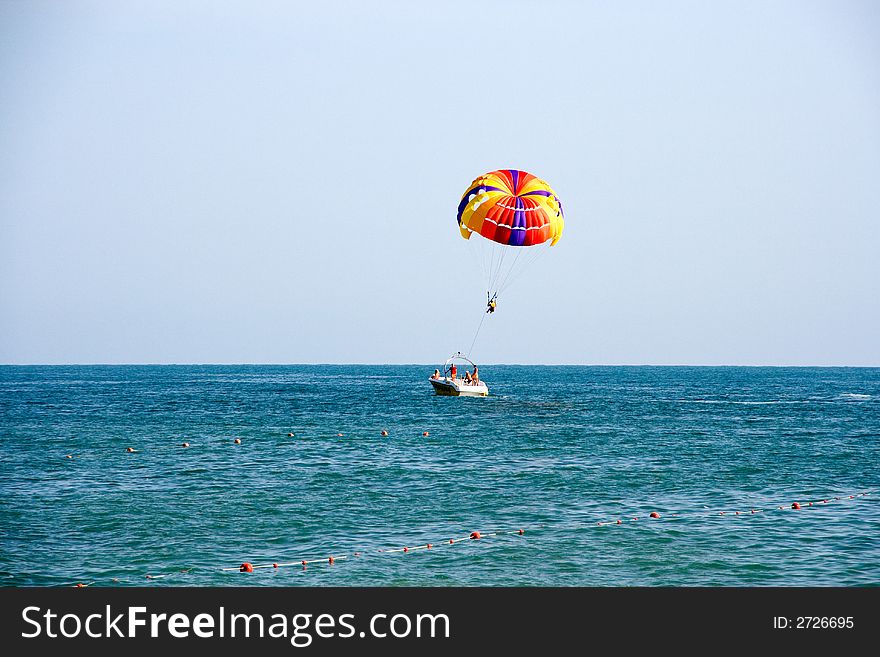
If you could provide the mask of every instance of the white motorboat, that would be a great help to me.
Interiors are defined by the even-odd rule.
[[[475,367],[475,363],[459,352],[447,359],[441,376],[428,378],[437,395],[452,396],[489,396],[488,386],[483,381],[478,379],[476,383],[467,382],[463,377],[458,375],[457,370],[453,378],[453,369],[456,361],[466,362]]]

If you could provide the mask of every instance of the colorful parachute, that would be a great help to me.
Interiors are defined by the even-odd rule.
[[[564,225],[564,218],[561,203],[552,188],[544,181],[529,173],[520,170],[504,169],[488,173],[474,180],[464,194],[459,205],[457,218],[462,236],[468,240],[473,232],[500,244],[511,246],[532,246],[549,242],[554,246],[561,237]]]
[[[471,240],[479,254],[479,261],[487,280],[487,311],[490,315],[495,309],[495,299],[520,273],[560,239],[564,228],[564,217],[561,202],[551,187],[543,180],[522,170],[502,169],[485,174],[474,180],[462,197],[458,209],[457,218],[461,235],[469,241],[473,232],[486,239]],[[519,257],[525,252],[529,252],[525,258]]]

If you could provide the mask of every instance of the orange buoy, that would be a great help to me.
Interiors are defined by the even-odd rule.
[[[637,521],[638,519],[638,517],[634,517],[633,516],[632,521]]]
[[[422,435],[427,437],[428,435],[429,437],[429,433],[428,431],[424,431]]]
[[[389,435],[388,431],[386,430],[382,430],[381,432],[381,436],[386,437]]]
[[[408,547],[404,547],[403,550],[404,553],[406,553],[410,550],[409,549]]]
[[[454,544],[455,541],[452,539],[450,539],[449,542],[450,544]]]
[[[524,529],[519,529],[518,532],[519,535],[524,535]]]
[[[337,437],[343,437],[343,434],[341,433],[337,433]]]
[[[279,563],[273,563],[273,568],[277,569],[279,567],[278,564]]]
[[[724,513],[726,512],[722,511],[718,514],[722,516],[726,514]]]
[[[652,518],[656,519],[660,518],[660,517],[659,513],[655,512],[651,512],[649,517]]]
[[[134,448],[130,447],[128,447],[127,449],[126,447],[126,452],[129,453],[133,453],[135,452]]]
[[[252,564],[248,562],[245,562],[241,564],[240,568],[240,572],[243,572],[252,573],[254,569]]]
[[[359,557],[360,555],[360,553],[359,552],[355,552],[354,555],[355,557]]]
[[[736,516],[740,515],[740,512],[739,511],[735,511],[735,515],[738,515]]]
[[[791,508],[796,510],[801,508],[800,504],[798,502],[794,502],[793,504],[792,502]]]
[[[68,459],[72,459],[74,457],[71,455],[66,455],[67,460]]]
[[[185,443],[182,443],[182,447],[187,448],[191,445],[187,442],[183,442]]]
[[[301,563],[303,567],[306,567],[307,563],[307,561],[306,560],[302,560]]]
[[[431,543],[427,543],[426,545],[426,549],[430,549],[432,548],[432,544]]]
[[[474,540],[478,540],[481,539],[481,535],[479,531],[475,531],[470,534],[470,539]]]
[[[288,433],[287,436],[290,437],[294,437],[295,434],[293,433]]]
[[[330,556],[328,560],[328,562],[331,566],[334,562],[334,557]]]
[[[85,587],[85,584],[81,583],[77,583],[76,586],[76,588],[81,588]]]
[[[235,438],[234,440],[234,444],[238,445],[241,444],[241,439],[239,438]]]
[[[616,524],[620,525],[621,523],[622,525],[622,521],[619,518],[616,522]]]

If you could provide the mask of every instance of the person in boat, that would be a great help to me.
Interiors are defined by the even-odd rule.
[[[452,380],[456,380],[457,373],[457,369],[455,364],[454,363],[451,365],[450,372],[450,376]]]
[[[431,379],[435,380],[439,380],[441,377],[439,369],[435,369],[434,373],[431,378]]]
[[[466,370],[465,372],[464,379],[464,383],[467,385],[471,385],[473,382],[472,377],[470,372]]]
[[[479,383],[478,368],[476,364],[474,364],[473,372],[471,375],[471,382],[475,385],[479,385]]]

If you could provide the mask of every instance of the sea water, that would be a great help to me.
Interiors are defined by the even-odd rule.
[[[297,365],[279,366],[0,366],[0,585],[26,585],[438,585],[674,585],[877,585],[880,577],[880,368],[578,367],[481,366],[491,393],[488,398],[435,397],[427,380],[435,366]],[[269,564],[335,557],[335,562],[237,572],[240,563]],[[483,539],[447,543],[480,530]],[[431,543],[433,549],[379,552]]]

